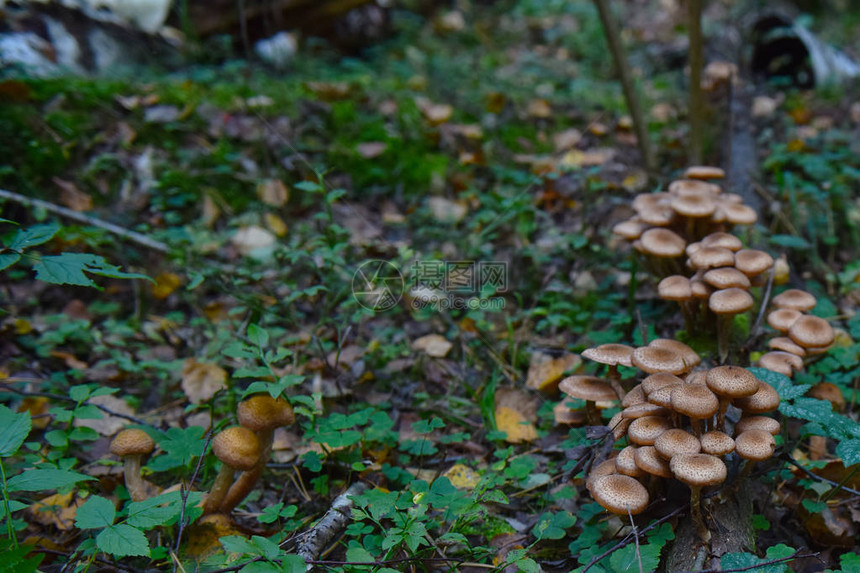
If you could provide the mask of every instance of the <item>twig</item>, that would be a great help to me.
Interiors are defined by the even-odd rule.
[[[192,487],[196,480],[202,467],[203,461],[212,439],[213,432],[210,428],[206,433],[204,447],[193,472],[187,488],[182,483],[181,492],[181,502],[177,536],[172,555],[178,555],[180,550],[181,541],[185,529],[187,525],[186,514],[186,509],[188,497]],[[173,572],[176,573],[178,567],[182,567],[180,562],[174,558],[174,563]]]
[[[786,452],[785,456],[788,463],[804,472],[808,476],[816,480],[830,485],[838,489],[856,496],[860,496],[860,491],[849,488],[837,482],[816,474],[815,474],[797,462],[790,454]]]
[[[642,111],[640,100],[636,92],[631,72],[625,54],[617,24],[611,13],[607,0],[593,0],[598,11],[608,44],[614,60],[618,73],[625,100],[632,119],[634,129],[636,133],[637,142],[643,161],[649,173],[653,173],[656,169],[656,162],[647,128]]]
[[[168,253],[169,247],[164,243],[153,239],[140,233],[126,229],[115,224],[42,200],[27,197],[4,189],[0,189],[0,198],[7,199],[28,207],[36,207],[77,222],[83,224],[98,227],[132,242],[161,253]]]
[[[750,330],[751,334],[751,338],[758,335],[758,331],[764,318],[770,299],[774,280],[776,265],[775,261],[771,268],[766,286],[765,292],[762,298],[758,315],[755,322]]]
[[[101,558],[97,557],[93,560],[103,566],[112,568],[117,571],[122,571],[130,573],[142,573],[143,570],[111,562]],[[38,545],[33,548],[34,553],[35,552],[59,556],[69,558],[74,555],[70,553],[49,549]]]
[[[353,484],[343,493],[334,500],[330,508],[318,523],[303,535],[297,546],[297,554],[304,558],[308,565],[307,570],[311,571],[313,561],[319,556],[325,546],[345,527],[351,518],[350,511],[353,505],[352,496],[361,495],[369,486],[365,483],[360,481]]]
[[[797,559],[813,557],[818,557],[819,552],[802,554],[801,550],[797,550],[791,556],[771,560],[740,568],[724,569],[719,568],[705,569],[701,569],[694,571],[686,571],[677,573],[742,573],[748,571],[756,570],[762,568],[772,565],[783,563]]]

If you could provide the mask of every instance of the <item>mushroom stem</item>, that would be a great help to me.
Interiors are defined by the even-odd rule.
[[[731,319],[732,315],[717,314],[717,321],[718,347],[718,352],[720,364],[724,364],[728,356],[728,337],[731,324]]]
[[[725,431],[725,416],[728,406],[732,400],[724,396],[718,395],[719,399],[719,408],[717,413],[716,426],[716,430],[723,432]]]
[[[125,484],[127,490],[132,501],[138,502],[147,499],[148,495],[146,485],[140,474],[141,470],[141,455],[126,455],[123,461],[123,469]]]
[[[700,538],[704,543],[708,543],[711,538],[710,532],[705,524],[701,509],[701,498],[700,494],[701,490],[700,486],[691,486],[691,499],[690,503],[691,507],[691,516],[694,521]]]
[[[209,514],[219,512],[221,505],[233,482],[235,470],[227,464],[222,462],[222,465],[210,491],[203,504],[203,510],[204,514]]]
[[[229,490],[220,502],[220,512],[228,514],[249,494],[261,477],[272,450],[273,438],[274,430],[261,430],[258,435],[262,448],[260,456],[256,464],[252,469],[242,472],[238,478],[229,486]]]
[[[596,406],[595,402],[591,400],[586,400],[586,416],[588,424],[592,426],[597,426],[602,425],[602,422],[600,413]]]
[[[626,393],[621,384],[621,377],[617,365],[609,365],[608,378],[610,384],[617,395],[619,400],[623,400],[626,395]]]

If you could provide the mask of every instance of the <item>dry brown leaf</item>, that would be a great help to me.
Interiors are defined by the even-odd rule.
[[[547,100],[541,98],[537,98],[530,101],[527,106],[527,113],[531,118],[545,119],[552,116],[552,108],[550,104]]]
[[[250,225],[239,229],[234,235],[231,240],[240,253],[247,256],[255,252],[273,247],[277,240],[275,235],[271,232],[261,227],[254,225]]]
[[[59,202],[63,205],[74,211],[80,212],[92,210],[93,202],[91,196],[84,192],[79,190],[75,184],[71,182],[63,180],[57,177],[53,177],[52,180],[60,189],[60,195]]]
[[[415,98],[415,102],[421,111],[425,118],[431,125],[436,126],[446,122],[452,117],[454,109],[451,105],[435,103],[423,97]]]
[[[495,413],[497,430],[506,432],[506,441],[510,443],[517,443],[534,440],[538,437],[534,423],[537,419],[537,402],[535,398],[521,390],[504,388],[496,391],[495,399],[496,405]]]
[[[25,397],[17,408],[17,412],[22,412],[26,411],[30,413],[32,429],[43,430],[49,424],[51,417],[48,415],[51,405],[47,398],[41,397]]]
[[[74,497],[74,492],[70,492],[65,494],[55,494],[42,499],[28,507],[26,511],[31,515],[33,520],[43,525],[52,525],[62,531],[70,530],[74,527],[77,508],[84,502],[82,500]]]
[[[221,514],[212,514],[204,517],[188,528],[188,537],[185,553],[190,558],[199,562],[221,550],[219,538],[232,535],[243,535],[242,531],[238,527],[228,516]]]
[[[574,168],[598,166],[602,165],[611,159],[614,154],[614,150],[606,148],[607,149],[597,149],[584,151],[576,150],[572,150],[565,154],[560,161],[560,165],[564,167],[570,167]]]
[[[425,352],[428,356],[439,358],[445,357],[454,345],[439,334],[431,334],[420,337],[412,343],[412,349]]]
[[[304,85],[322,101],[331,102],[345,99],[349,97],[351,90],[350,84],[346,82],[308,82]]]
[[[155,279],[155,284],[151,286],[154,298],[161,300],[165,299],[173,293],[182,283],[182,279],[176,273],[165,272],[158,275]]]
[[[220,390],[226,388],[227,371],[213,363],[202,363],[193,358],[188,358],[183,362],[181,387],[192,404],[200,404],[210,399]]]
[[[552,138],[555,151],[558,152],[566,151],[577,145],[582,139],[582,133],[577,129],[571,128],[564,131],[554,134]]]
[[[102,412],[103,417],[99,419],[75,419],[74,424],[77,427],[86,427],[92,429],[101,435],[106,436],[112,436],[130,423],[128,419]],[[87,401],[91,404],[105,407],[116,413],[128,416],[134,416],[135,412],[124,400],[113,395],[104,395],[91,398]]]
[[[468,207],[465,203],[457,201],[453,201],[443,197],[434,197],[428,198],[428,205],[433,216],[438,222],[450,224],[459,222],[465,217],[468,211]]]
[[[389,145],[383,142],[365,142],[357,145],[356,148],[357,152],[365,159],[372,159],[378,157],[384,153]]]
[[[526,386],[545,393],[553,393],[557,392],[559,382],[565,373],[577,371],[582,365],[582,360],[578,355],[571,353],[565,353],[557,357],[545,353],[537,352],[532,355],[527,376]]]
[[[281,207],[287,203],[289,199],[289,189],[280,179],[269,179],[261,182],[257,185],[257,195],[262,203],[275,207]]]
[[[82,370],[88,368],[88,364],[85,362],[80,360],[71,353],[60,351],[51,351],[50,356],[63,360],[65,364],[68,368]]]

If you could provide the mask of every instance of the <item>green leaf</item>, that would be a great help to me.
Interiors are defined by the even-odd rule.
[[[860,463],[860,439],[846,439],[839,442],[836,447],[836,455],[842,458],[843,465],[846,467]]]
[[[247,331],[247,336],[251,343],[259,347],[264,348],[269,344],[269,335],[266,330],[256,324],[249,324]]]
[[[178,518],[181,512],[181,496],[179,492],[170,492],[139,502],[128,503],[128,514],[126,520],[128,524],[145,530],[158,526],[166,525],[174,519]]]
[[[17,262],[21,259],[21,255],[17,253],[0,253],[0,270],[4,270]]]
[[[784,557],[787,557],[794,553],[793,549],[782,544],[779,544],[768,549],[765,558],[760,558],[755,555],[748,553],[727,553],[722,556],[720,560],[720,565],[722,569],[741,569],[749,567],[749,571],[755,573],[784,573],[790,571],[785,563],[779,563],[757,567],[754,566]]]
[[[791,379],[782,374],[763,368],[757,367],[747,368],[752,373],[760,380],[772,386],[778,393],[781,400],[785,401],[792,400],[801,396],[810,388],[810,385],[796,385],[792,383]]]
[[[374,562],[375,558],[366,550],[362,548],[358,547],[351,547],[347,549],[346,556],[346,560],[352,562],[365,563]]]
[[[116,557],[135,556],[149,556],[150,550],[145,534],[140,530],[126,524],[117,524],[106,528],[96,536],[96,541],[97,547],[102,551]]]
[[[51,239],[57,233],[60,228],[59,224],[53,223],[52,224],[40,225],[35,226],[25,229],[19,229],[11,244],[7,247],[11,250],[21,251],[27,248],[43,244]]]
[[[30,432],[31,426],[31,418],[29,412],[15,413],[10,408],[0,405],[0,457],[7,457],[13,455],[19,448]]]
[[[103,257],[86,253],[64,253],[53,256],[44,256],[37,262],[33,266],[37,279],[56,284],[67,284],[79,286],[98,286],[83,273],[87,273],[114,278],[153,280],[145,275],[133,273],[125,273],[117,267],[106,262]]]
[[[218,540],[224,548],[226,552],[240,554],[246,556],[262,556],[261,548],[251,541],[241,536],[235,535],[222,537]]]
[[[7,482],[7,490],[11,492],[18,491],[36,491],[57,489],[82,481],[86,481],[95,480],[95,478],[72,471],[55,469],[33,469],[12,477]]]
[[[556,540],[565,538],[567,533],[566,530],[572,527],[576,521],[576,517],[566,511],[562,511],[557,513],[548,512],[541,515],[531,533],[539,540],[550,539]]]
[[[281,571],[283,573],[306,573],[307,567],[306,562],[302,556],[289,554],[284,556],[281,561],[282,566]]]
[[[184,429],[178,428],[169,428],[163,437],[155,439],[165,453],[149,462],[149,468],[156,472],[165,471],[177,468],[189,466],[193,458],[200,456],[203,452],[205,428],[198,426],[192,426]]]
[[[80,529],[94,529],[107,527],[113,524],[116,516],[116,511],[113,503],[105,498],[97,496],[93,496],[88,499],[77,509],[76,516],[76,526]]]
[[[770,237],[770,244],[777,246],[791,248],[795,248],[804,250],[810,248],[810,243],[801,237],[784,234],[778,234]]]
[[[252,561],[240,569],[238,573],[280,573],[281,569],[280,567],[268,561]]]

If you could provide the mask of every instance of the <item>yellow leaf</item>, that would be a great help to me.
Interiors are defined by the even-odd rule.
[[[467,466],[460,464],[455,464],[444,473],[443,476],[448,478],[452,485],[460,489],[473,489],[477,484],[480,478],[479,474]]]
[[[55,494],[47,497],[38,502],[31,505],[27,510],[31,514],[34,521],[43,525],[52,525],[61,530],[70,530],[74,525],[77,507],[82,504],[81,500],[73,499],[74,493],[70,492],[65,494]]]
[[[168,272],[160,273],[156,278],[156,284],[151,287],[153,295],[156,299],[162,300],[167,298],[171,294],[182,284],[182,279],[176,274]]]
[[[281,217],[273,213],[265,213],[263,217],[266,225],[276,236],[281,237],[286,236],[288,229],[288,227]]]
[[[446,356],[453,346],[450,342],[443,337],[437,334],[430,334],[416,339],[412,344],[412,348],[415,350],[423,351],[430,356],[440,358]]]
[[[506,433],[506,441],[509,443],[518,443],[526,441],[533,441],[538,437],[535,426],[530,422],[519,412],[510,407],[502,406],[497,408],[495,413],[497,429]]]
[[[198,362],[193,358],[188,358],[183,362],[181,387],[192,404],[199,404],[208,400],[214,396],[216,392],[226,387],[227,372],[216,364]]]
[[[556,358],[548,354],[537,352],[532,357],[528,372],[526,386],[545,393],[553,393],[557,391],[558,383],[566,372],[578,370],[582,366],[582,361],[578,355],[570,353],[566,353]]]
[[[289,199],[289,190],[283,182],[277,179],[269,179],[259,183],[257,187],[257,194],[260,200],[265,204],[275,207],[282,207]]]

